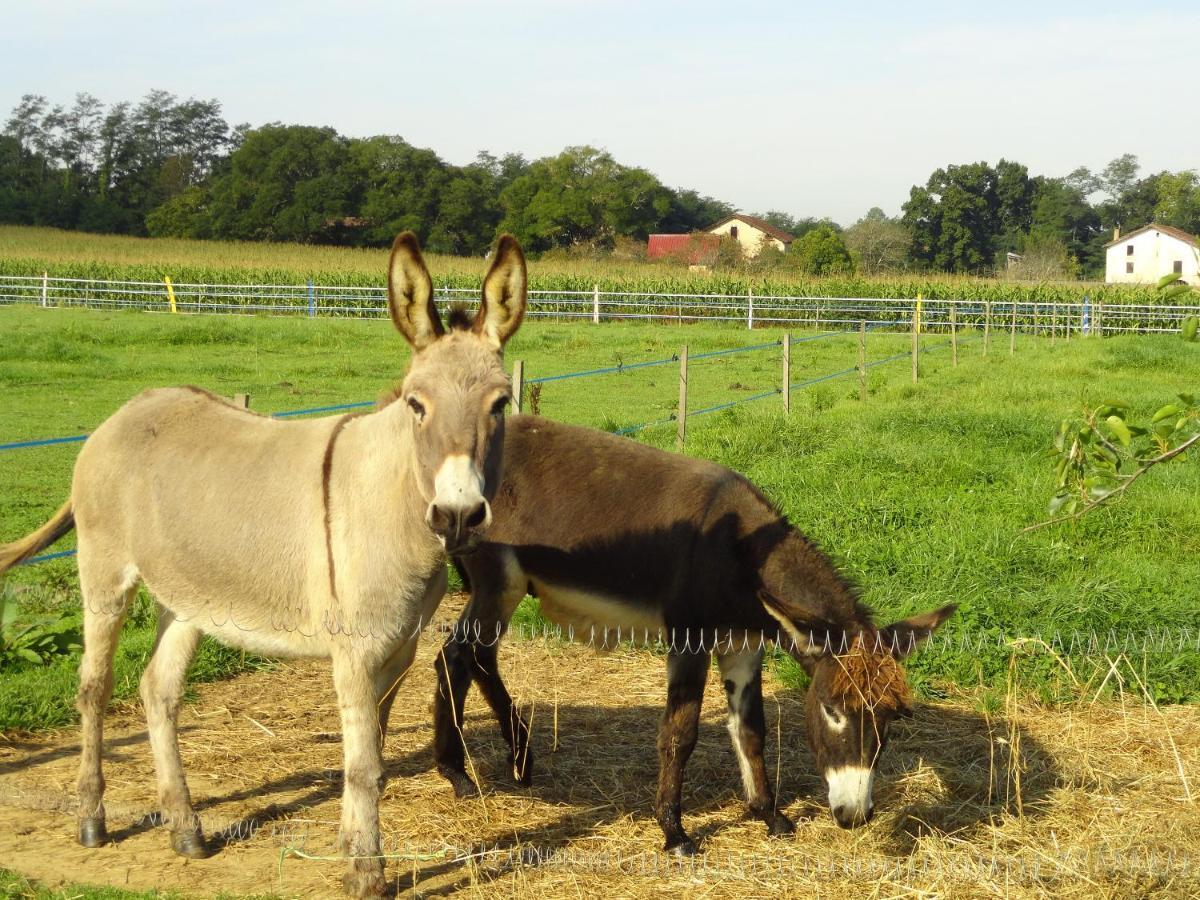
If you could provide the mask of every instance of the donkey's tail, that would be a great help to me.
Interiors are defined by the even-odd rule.
[[[71,501],[67,500],[59,509],[52,518],[31,534],[15,542],[0,546],[0,574],[28,559],[54,543],[74,529],[75,521]]]

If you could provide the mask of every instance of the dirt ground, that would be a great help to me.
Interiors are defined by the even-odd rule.
[[[534,721],[535,778],[531,788],[516,787],[505,773],[505,748],[479,696],[470,699],[464,730],[484,797],[460,802],[432,767],[430,706],[436,641],[427,638],[396,704],[385,750],[388,781],[381,808],[388,873],[398,891],[425,895],[646,897],[659,895],[728,897],[789,896],[1200,896],[1200,710],[1188,706],[1158,710],[1137,701],[1047,709],[1013,701],[1003,715],[984,715],[970,699],[920,706],[914,718],[897,724],[876,783],[876,819],[863,829],[841,831],[828,813],[803,735],[802,696],[766,678],[770,755],[782,805],[800,826],[789,838],[768,839],[764,825],[745,817],[718,678],[710,678],[699,745],[687,769],[684,824],[701,842],[702,855],[685,863],[663,856],[651,809],[656,769],[654,734],[665,695],[663,661],[644,651],[605,652],[537,640],[508,644],[500,657],[511,688]],[[176,890],[186,895],[339,896],[342,863],[333,858],[339,809],[341,754],[337,710],[326,663],[304,662],[197,688],[198,699],[181,713],[181,740],[191,791],[217,853],[203,861],[187,861],[170,852],[166,833],[154,824],[154,773],[139,706],[112,709],[106,733],[107,809],[113,844],[87,851],[74,841],[74,786],[79,745],[74,731],[0,738],[0,864],[52,885],[74,882]],[[462,598],[448,598],[441,616],[454,616]]]

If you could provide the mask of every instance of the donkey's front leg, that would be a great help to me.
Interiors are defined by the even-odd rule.
[[[767,824],[770,835],[776,836],[793,833],[796,827],[784,814],[778,811],[764,760],[765,728],[762,693],[762,674],[763,650],[747,650],[718,655],[718,662],[729,707],[728,728],[738,761],[747,801],[751,812]]]
[[[342,883],[347,892],[356,897],[381,897],[385,889],[384,866],[380,855],[379,802],[383,778],[381,743],[376,701],[375,674],[363,659],[364,647],[340,647],[333,652],[332,667],[342,724],[344,757],[344,789],[339,850],[351,859]]]
[[[434,700],[434,754],[437,771],[450,782],[458,799],[479,795],[479,788],[467,773],[465,747],[462,726],[465,697],[471,686],[470,658],[471,652],[465,639],[457,628],[436,657],[435,666],[437,684]]]
[[[665,835],[664,850],[690,856],[696,852],[696,845],[683,829],[681,819],[681,801],[683,770],[696,744],[700,710],[711,654],[707,652],[673,651],[668,655],[668,685],[666,710],[658,733],[659,779],[655,809],[656,817]]]

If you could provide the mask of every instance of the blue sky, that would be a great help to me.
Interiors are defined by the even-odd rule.
[[[597,0],[370,2],[87,2],[69,1],[9,7],[0,37],[0,111],[7,113],[23,93],[39,93],[66,105],[83,89],[107,102],[138,98],[152,88],[222,101],[229,122],[329,124],[347,135],[396,134],[455,163],[469,162],[480,149],[542,157],[574,143],[602,146],[622,162],[647,167],[669,185],[695,188],[750,211],[776,208],[798,216],[830,216],[848,225],[874,204],[896,214],[912,186],[942,164],[1006,157],[1026,163],[1032,172],[1059,176],[1082,164],[1096,169],[1123,152],[1138,154],[1145,170],[1193,168],[1200,160],[1200,70],[1190,60],[1200,25],[1200,4],[1179,2],[856,3],[841,9],[832,3],[636,2]]]

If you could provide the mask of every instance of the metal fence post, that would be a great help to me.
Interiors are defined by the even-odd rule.
[[[1102,338],[1103,336],[1103,303],[1102,299],[1098,299],[1096,306],[1094,329],[1096,336]]]
[[[599,324],[600,320],[600,301],[598,284],[595,284],[593,291],[593,324]]]
[[[990,339],[990,334],[992,305],[992,301],[986,301],[985,308],[984,336],[982,354],[985,358],[988,354]]]
[[[515,360],[512,379],[512,402],[515,412],[519,414],[522,412],[523,391],[524,385],[524,364],[523,360]]]
[[[918,364],[919,342],[919,318],[920,314],[919,305],[914,307],[912,322],[911,349],[911,356],[912,380],[915,385],[918,381]]]
[[[1015,356],[1015,339],[1017,324],[1017,303],[1014,299],[1011,318],[1010,349],[1010,356]]]
[[[858,367],[860,394],[860,400],[864,402],[867,400],[866,355],[866,322],[861,320],[859,328]]]
[[[952,358],[952,365],[957,368],[958,362],[957,323],[956,318],[956,302],[951,299],[949,312],[951,336]]]
[[[315,288],[313,280],[310,278],[307,282],[308,312],[310,317],[315,317],[316,315]]]
[[[680,357],[679,398],[677,417],[677,427],[676,442],[677,450],[682,451],[685,446],[687,410],[688,348],[686,344],[681,347]]]
[[[753,320],[754,308],[753,301],[754,299],[752,289],[748,289],[748,311],[747,320],[749,329],[753,330]]]
[[[790,414],[790,348],[791,344],[790,335],[786,333],[782,336],[782,371],[783,381],[782,386],[783,402],[785,414]]]
[[[41,300],[41,304],[44,309],[48,306],[48,273],[44,271],[42,277]]]

